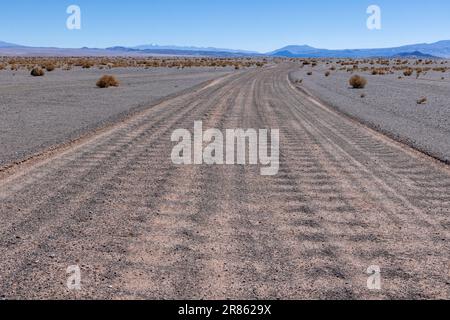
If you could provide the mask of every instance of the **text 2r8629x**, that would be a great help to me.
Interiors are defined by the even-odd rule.
[[[271,315],[271,311],[270,310],[271,306],[269,305],[223,305],[222,314],[225,315]]]

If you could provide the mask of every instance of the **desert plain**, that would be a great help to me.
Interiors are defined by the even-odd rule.
[[[450,246],[449,91],[450,71],[446,60],[390,59],[352,59],[256,59],[179,61],[99,58],[83,61],[68,58],[16,59],[4,58],[0,72],[0,220],[0,298],[5,299],[434,299],[449,299]],[[280,131],[280,170],[276,176],[260,176],[259,165],[176,165],[171,162],[172,132],[180,128],[191,129],[195,121],[203,121],[204,128],[272,128]],[[67,287],[68,267],[78,266],[81,276],[80,291]],[[381,288],[373,290],[367,284],[374,266],[380,268]],[[102,75],[115,76],[119,85],[101,89],[95,84]],[[366,80],[356,90],[348,80],[357,74]],[[46,73],[35,78],[29,73],[37,66]]]

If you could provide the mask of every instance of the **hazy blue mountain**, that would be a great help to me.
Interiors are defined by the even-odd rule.
[[[0,48],[8,48],[21,47],[23,47],[15,44],[14,44],[1,41],[0,42]]]
[[[220,49],[210,50],[198,48],[194,49],[181,49],[182,47],[175,47],[179,49],[170,48],[166,48],[158,46],[151,46],[147,49],[140,48],[142,49],[123,47],[110,47],[105,50],[117,52],[118,54],[123,53],[129,54],[131,53],[135,54],[150,55],[161,55],[184,56],[198,56],[221,57],[231,57],[254,56],[259,56],[262,54],[256,53],[247,53],[244,51],[236,51],[232,50],[226,51],[220,51]]]
[[[317,49],[313,47],[306,45],[290,45],[280,49],[267,53],[267,55],[273,55],[288,54],[292,55],[301,54],[305,54],[313,52],[317,52],[319,50],[323,50],[321,49]]]
[[[303,57],[330,58],[334,57],[341,58],[351,58],[374,57],[390,57],[405,53],[409,53],[418,52],[422,54],[445,58],[450,58],[450,40],[446,41],[441,41],[430,44],[417,44],[390,48],[368,49],[355,49],[337,50],[319,49],[304,45],[300,46],[293,45],[285,47],[269,53],[267,55],[283,57]]]
[[[170,50],[185,51],[208,52],[227,52],[232,53],[255,54],[261,54],[255,51],[251,51],[236,49],[216,48],[214,47],[205,47],[185,46],[181,46],[169,45],[165,46],[161,45],[152,44],[148,45],[142,45],[131,47],[131,49],[146,50]]]
[[[414,58],[431,59],[435,59],[439,57],[437,57],[429,54],[425,54],[419,51],[415,51],[413,52],[408,52],[396,54],[396,55],[392,57],[405,58]]]

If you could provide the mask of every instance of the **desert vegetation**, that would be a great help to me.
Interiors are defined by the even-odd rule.
[[[36,67],[31,70],[31,75],[35,77],[42,76],[44,76],[45,72],[44,71],[41,67]]]
[[[417,104],[421,105],[426,103],[428,99],[426,97],[422,97],[417,100]]]
[[[75,68],[86,69],[96,68],[101,69],[124,68],[177,68],[182,69],[196,67],[207,67],[224,68],[228,67],[236,69],[240,69],[254,67],[263,67],[268,61],[264,58],[227,58],[185,57],[115,57],[14,57],[10,58],[4,57],[0,59],[0,70],[4,69],[19,70],[26,70],[30,71],[36,67],[39,67],[50,72],[56,69],[67,71],[71,70]]]
[[[117,87],[119,86],[119,82],[114,76],[108,75],[104,75],[96,82],[97,87],[102,88]]]
[[[49,62],[50,63],[44,64],[46,65],[42,67],[44,67],[46,71],[51,72],[54,70],[55,70],[55,65],[53,63]]]
[[[357,75],[355,75],[350,78],[349,83],[354,89],[360,89],[365,88],[366,84],[367,86],[367,81],[364,77]]]
[[[334,90],[345,96],[346,94],[341,91],[343,88],[364,89],[373,78],[374,88],[369,88],[367,92],[363,92],[357,96],[364,99],[369,92],[371,99],[376,99],[372,93],[384,90],[386,95],[396,95],[401,96],[402,92],[398,92],[399,88],[403,88],[410,83],[424,84],[424,90],[417,90],[420,98],[408,96],[404,98],[408,101],[407,105],[410,106],[413,102],[419,105],[430,104],[435,104],[435,99],[430,99],[430,90],[427,86],[431,86],[437,82],[443,82],[444,87],[449,78],[447,75],[450,71],[449,61],[441,59],[419,59],[407,58],[389,59],[375,58],[343,59],[325,58],[321,59],[293,58],[285,59],[298,65],[300,70],[296,71],[298,76],[292,80],[297,84],[301,84],[307,88],[311,87],[319,91],[327,88],[334,92]],[[392,87],[383,83],[385,77],[387,83],[392,83],[392,81],[401,81],[405,83],[398,87]],[[320,72],[325,76],[322,79],[318,77],[310,77],[313,73]],[[342,86],[337,82],[342,82],[348,80],[349,87]],[[305,79],[304,83],[300,82],[299,79]],[[344,74],[349,74],[348,78]],[[372,77],[382,78],[376,79]]]
[[[301,69],[308,66],[308,74],[310,74],[312,68],[318,66],[327,67],[324,70],[326,77],[330,76],[329,71],[341,71],[353,74],[358,73],[365,73],[369,75],[378,76],[397,74],[399,79],[415,75],[416,79],[426,75],[430,72],[441,73],[446,73],[450,71],[450,67],[446,66],[448,61],[413,59],[305,59],[288,59],[291,61],[299,63]],[[443,81],[445,77],[439,77]]]
[[[409,68],[407,69],[403,72],[404,77],[405,76],[407,76],[407,77],[412,75],[413,73],[413,69]]]

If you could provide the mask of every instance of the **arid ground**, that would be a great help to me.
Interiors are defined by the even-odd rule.
[[[367,125],[440,160],[450,163],[450,66],[446,60],[431,61],[427,60],[402,60],[378,61],[374,59],[365,61],[355,60],[349,65],[341,66],[337,60],[330,60],[327,65],[324,61],[317,61],[317,66],[306,65],[297,69],[290,75],[293,81],[302,80],[302,88],[320,99],[328,105]],[[364,76],[368,82],[367,86],[361,90],[350,90],[348,80],[352,74],[358,74]],[[427,102],[420,104],[416,102],[425,97]],[[412,69],[412,74],[407,76],[403,73]]]
[[[18,161],[57,145],[77,138],[88,132],[121,119],[150,105],[222,75],[232,72],[230,68],[213,69],[196,67],[184,70],[164,68],[116,68],[107,71],[94,68],[86,70],[79,69],[67,71],[59,69],[46,73],[44,77],[31,78],[29,70],[8,71],[0,71],[0,124],[1,132],[0,167],[14,161]],[[121,85],[113,90],[102,90],[95,86],[96,81],[106,72],[120,79]]]
[[[73,142],[15,165],[0,173],[0,296],[4,299],[92,299],[415,299],[450,298],[450,170],[447,165],[381,133],[304,93],[305,85],[293,80],[292,74],[299,71],[299,62],[279,61],[262,66],[228,71],[192,84],[193,88],[170,93],[169,97],[150,103],[132,115]],[[197,120],[203,120],[203,128],[271,128],[280,130],[280,172],[274,176],[260,176],[259,166],[227,165],[216,166],[198,165],[177,166],[171,162],[171,133],[178,128],[192,129]],[[81,290],[70,290],[66,287],[68,266],[79,265],[81,269]],[[367,269],[371,266],[380,266],[381,290],[369,290]],[[127,80],[118,88],[92,89],[91,96],[128,89]],[[103,99],[91,100],[89,109],[94,109]],[[38,129],[35,136],[26,136],[31,143],[41,136]],[[31,97],[28,101],[30,108],[40,103]],[[3,97],[12,91],[0,88]],[[129,110],[122,98],[123,107],[118,111]],[[17,149],[30,143],[18,143]],[[2,137],[9,132],[2,127]]]

